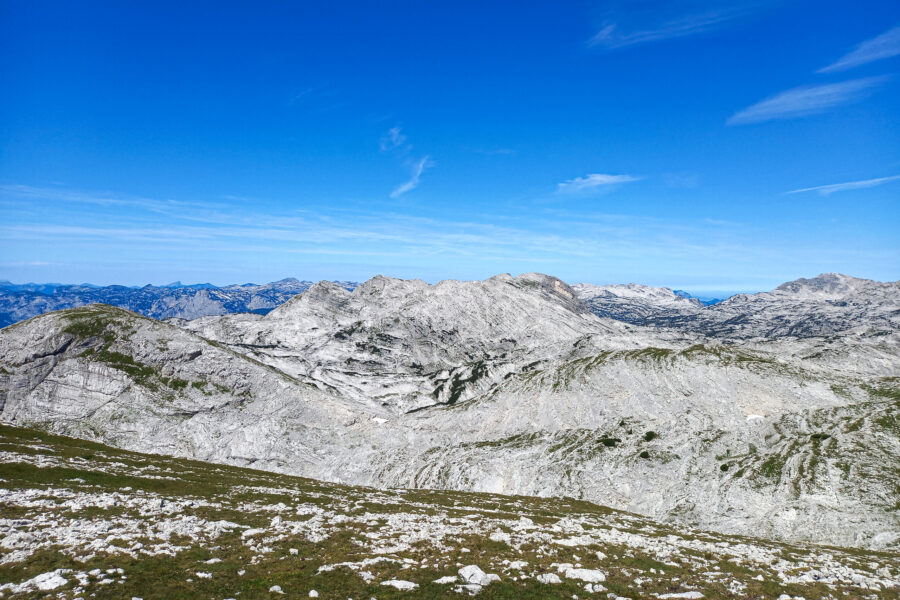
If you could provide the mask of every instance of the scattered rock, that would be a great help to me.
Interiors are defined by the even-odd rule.
[[[381,585],[390,586],[402,591],[407,591],[415,589],[419,587],[418,584],[411,582],[403,580],[389,580],[381,583]]]
[[[461,568],[458,572],[460,577],[465,583],[486,586],[495,581],[500,581],[500,577],[495,574],[487,574],[476,565],[469,565]]]
[[[576,579],[591,583],[601,583],[606,581],[606,577],[604,573],[598,570],[594,570],[581,568],[569,568],[564,571],[564,576],[568,579]]]

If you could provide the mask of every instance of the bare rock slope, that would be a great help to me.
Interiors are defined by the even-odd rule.
[[[793,545],[691,530],[568,498],[545,499],[443,491],[389,490],[344,486],[261,471],[128,452],[90,442],[0,424],[0,594],[3,598],[122,599],[313,597],[328,598],[498,598],[657,598],[664,599],[767,598],[897,598],[900,591],[900,567],[896,555],[872,551]]]
[[[573,287],[546,275],[531,274],[472,282],[445,281],[435,285],[377,277],[351,291],[321,282],[266,315],[231,315],[162,324],[122,310],[96,306],[44,315],[0,332],[0,413],[3,421],[99,440],[126,448],[257,467],[340,482],[378,486],[439,488],[536,495],[566,495],[707,529],[792,540],[889,549],[900,549],[900,475],[898,285],[831,276],[787,284],[770,293],[736,298],[708,308],[669,292],[624,285],[602,294],[588,286]],[[602,303],[619,305],[616,319],[596,316]]]

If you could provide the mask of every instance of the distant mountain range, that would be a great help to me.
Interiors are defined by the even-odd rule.
[[[240,313],[265,314],[313,285],[312,281],[288,278],[261,285],[250,283],[219,286],[208,283],[184,284],[178,281],[163,285],[128,286],[116,285],[101,286],[92,284],[31,283],[17,284],[7,281],[0,281],[0,328],[47,312],[98,303],[124,308],[155,319],[179,318],[188,320],[201,317]],[[628,288],[654,290],[661,290],[692,302],[695,306],[709,306],[722,301],[718,299],[692,296],[689,292],[628,284],[628,286],[589,286],[604,289]],[[332,281],[350,292],[360,284],[350,281]]]
[[[131,287],[118,285],[100,286],[89,284],[28,283],[16,285],[8,281],[0,281],[0,328],[50,311],[77,307],[94,303],[101,303],[124,308],[155,319],[178,318],[186,319],[245,312],[264,314],[310,287],[314,282],[288,278],[278,281],[260,285],[250,283],[239,285],[217,286],[207,283],[185,285],[178,281],[162,286]],[[335,283],[350,291],[358,284],[341,281]]]

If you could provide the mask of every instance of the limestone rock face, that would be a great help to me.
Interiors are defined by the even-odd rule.
[[[332,481],[385,487],[425,487],[536,495],[563,495],[723,532],[884,549],[900,549],[898,404],[900,368],[899,286],[833,275],[789,283],[769,293],[739,296],[709,307],[665,289],[636,286],[570,286],[548,275],[526,274],[471,282],[447,281],[432,285],[377,276],[352,290],[322,281],[265,315],[243,314],[159,322],[101,304],[44,315],[0,330],[0,416],[4,422],[33,426],[128,448],[280,471]]]

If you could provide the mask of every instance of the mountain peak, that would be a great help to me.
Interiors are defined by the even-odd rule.
[[[812,278],[802,278],[782,284],[775,289],[772,293],[790,294],[801,298],[820,299],[837,299],[856,292],[875,282],[867,279],[862,279],[838,273],[825,273]]]

